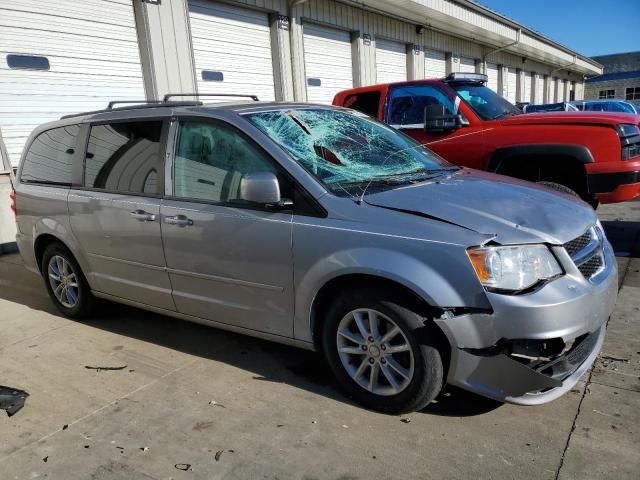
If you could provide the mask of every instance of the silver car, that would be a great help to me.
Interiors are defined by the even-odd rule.
[[[322,352],[341,387],[351,398],[369,408],[396,413],[422,409],[449,383],[500,401],[529,405],[545,403],[567,392],[593,363],[603,343],[606,323],[617,297],[617,262],[592,208],[579,200],[523,181],[453,166],[405,135],[352,110],[317,105],[244,102],[206,105],[195,102],[166,103],[155,105],[122,107],[70,117],[38,127],[28,140],[18,173],[16,201],[19,249],[28,268],[42,275],[50,297],[62,313],[75,319],[90,314],[96,296],[187,320]]]

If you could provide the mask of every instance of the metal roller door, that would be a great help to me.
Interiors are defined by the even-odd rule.
[[[274,100],[275,96],[269,20],[267,13],[201,0],[189,0],[189,16],[198,91],[200,93],[228,93],[257,95],[262,100]]]
[[[507,68],[504,73],[505,73],[506,81],[504,82],[506,87],[503,95],[506,99],[515,104],[516,100],[517,78],[517,73],[515,68]]]
[[[524,86],[522,98],[521,97],[520,101],[525,102],[532,102],[532,73],[528,72],[525,72],[524,77]]]
[[[496,93],[498,90],[498,64],[488,63],[486,65],[486,73],[488,77],[488,81],[487,86]]]
[[[565,81],[560,79],[558,79],[558,93],[557,102],[561,102],[565,101],[564,95],[565,85]]]
[[[385,83],[398,82],[407,80],[407,57],[406,44],[380,39],[376,39],[376,61],[377,83]]]
[[[28,0],[13,0],[0,3],[0,126],[11,163],[17,164],[26,139],[35,126],[71,113],[105,108],[108,102],[115,99],[144,99],[145,96],[133,10],[131,0],[83,0],[58,0],[54,2],[35,2]]]
[[[533,101],[533,103],[538,104],[542,104],[544,100],[544,77],[540,74],[536,79],[535,97]]]
[[[309,102],[331,104],[336,93],[342,90],[352,88],[353,84],[351,48],[351,37],[349,32],[311,24],[304,24],[303,29],[305,66],[307,82],[307,98]]]
[[[551,81],[551,91],[550,96],[549,103],[557,102],[559,101],[558,86],[558,79],[554,78]]]
[[[462,56],[459,60],[459,72],[474,73],[475,73],[475,60],[471,58],[463,57]]]
[[[432,50],[425,50],[425,78],[442,78],[446,76],[446,56],[445,52],[443,52]]]

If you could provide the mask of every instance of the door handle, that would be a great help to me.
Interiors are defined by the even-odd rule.
[[[164,218],[165,223],[174,225],[183,226],[189,226],[193,225],[193,220],[192,220],[187,217],[183,215],[177,215],[173,216],[168,216]]]
[[[131,212],[130,211],[130,215],[135,218],[141,221],[155,221],[156,219],[156,215],[154,214],[149,213],[143,210],[136,210]]]

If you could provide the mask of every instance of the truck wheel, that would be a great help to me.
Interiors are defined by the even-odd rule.
[[[60,243],[51,243],[46,248],[43,254],[41,265],[41,270],[47,291],[59,311],[66,316],[72,318],[82,318],[89,314],[94,303],[94,299],[89,286],[77,262],[69,250]]]
[[[379,289],[371,289],[363,292],[349,292],[342,295],[329,309],[323,331],[323,348],[328,362],[340,385],[349,397],[366,407],[387,413],[396,414],[420,410],[433,400],[443,386],[443,364],[440,352],[435,347],[418,342],[415,331],[425,320],[397,297]]]
[[[564,185],[558,183],[545,181],[541,181],[536,183],[543,186],[547,188],[581,198],[592,206],[595,211],[599,205],[599,201],[593,196],[587,198],[583,198],[570,188]]]
[[[545,181],[540,181],[536,183],[549,189],[554,190],[570,195],[580,198],[580,197],[575,191],[568,187],[564,185],[558,183]]]

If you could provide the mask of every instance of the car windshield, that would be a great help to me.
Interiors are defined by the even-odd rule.
[[[422,181],[458,168],[453,166],[409,137],[366,116],[354,111],[324,108],[297,109],[271,111],[247,114],[246,117],[335,194],[358,196],[363,194],[367,188],[387,188],[391,186]]]
[[[464,102],[483,120],[492,120],[502,118],[523,113],[507,100],[497,94],[492,90],[486,86],[475,83],[451,83],[448,85],[453,88]]]

